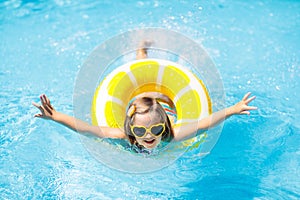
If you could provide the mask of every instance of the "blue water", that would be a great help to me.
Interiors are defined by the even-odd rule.
[[[53,1],[0,1],[0,44],[1,50],[0,85],[0,158],[0,199],[178,199],[300,199],[300,110],[299,101],[300,63],[300,3],[296,1],[253,1],[249,3],[241,1],[228,1],[224,0],[207,2],[195,1],[130,1],[118,2],[88,0],[76,3],[66,0]],[[203,45],[214,61],[221,75],[226,93],[226,104],[231,105],[240,99],[248,90],[257,96],[254,104],[260,108],[249,116],[234,116],[225,122],[219,141],[209,155],[202,159],[192,151],[186,153],[171,165],[159,171],[143,174],[130,174],[113,170],[97,161],[82,145],[77,134],[58,124],[32,118],[37,110],[31,106],[31,101],[37,101],[40,94],[45,93],[50,97],[56,109],[69,114],[73,113],[72,103],[74,84],[81,65],[96,46],[111,37],[125,31],[143,27],[159,27],[178,31]]]

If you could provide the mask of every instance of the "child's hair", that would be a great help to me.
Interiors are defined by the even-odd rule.
[[[156,99],[148,97],[141,97],[143,98],[138,98],[132,102],[129,106],[127,110],[124,126],[124,130],[126,135],[128,136],[129,140],[132,145],[135,145],[141,148],[137,143],[135,138],[131,130],[130,126],[133,125],[133,124],[136,114],[141,114],[152,113],[156,114],[156,116],[160,118],[160,122],[165,123],[165,130],[163,134],[162,135],[162,141],[169,142],[174,138],[174,135],[170,120],[167,114],[164,109],[159,103]]]

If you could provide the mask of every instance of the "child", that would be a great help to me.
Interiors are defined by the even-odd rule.
[[[131,144],[138,149],[153,149],[159,145],[161,141],[170,142],[171,140],[180,141],[193,137],[196,132],[200,130],[206,130],[218,124],[233,115],[245,114],[249,115],[251,110],[256,110],[257,107],[247,105],[256,98],[254,96],[250,98],[251,93],[247,93],[240,102],[223,110],[216,112],[205,118],[187,125],[175,126],[176,113],[173,102],[166,96],[156,92],[148,92],[139,95],[132,100],[127,108],[124,126],[124,130],[117,128],[93,126],[83,121],[59,112],[54,109],[46,95],[40,95],[41,105],[33,102],[33,105],[38,108],[41,112],[40,114],[36,114],[35,117],[52,120],[70,128],[75,131],[85,134],[87,133],[102,138],[111,138],[128,139]],[[137,51],[137,59],[142,59],[147,57],[147,48],[142,48]]]

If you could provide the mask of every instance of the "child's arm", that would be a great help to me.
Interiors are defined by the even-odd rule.
[[[253,106],[249,106],[247,105],[257,97],[254,96],[250,98],[248,97],[252,94],[250,92],[245,95],[241,101],[234,105],[230,107],[224,109],[220,111],[216,112],[209,116],[196,122],[192,123],[188,125],[181,126],[174,129],[175,139],[178,140],[186,139],[191,137],[199,130],[206,130],[215,126],[222,122],[228,118],[233,115],[245,114],[250,115],[250,110],[255,110],[258,108]]]
[[[125,135],[123,131],[118,128],[114,128],[104,127],[93,126],[81,120],[75,118],[71,116],[58,112],[54,109],[46,95],[41,95],[40,98],[42,106],[34,102],[32,104],[36,107],[42,112],[40,113],[35,115],[35,117],[52,120],[61,124],[75,131],[77,131],[84,134],[88,133],[98,137],[105,138],[125,138]]]

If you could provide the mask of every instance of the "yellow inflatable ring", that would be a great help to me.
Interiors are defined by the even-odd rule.
[[[93,125],[115,127],[123,128],[126,110],[128,104],[133,97],[144,92],[159,92],[169,97],[174,103],[177,113],[177,118],[176,125],[178,125],[198,120],[207,116],[212,113],[211,100],[206,87],[198,77],[187,68],[180,65],[180,64],[165,60],[157,59],[144,59],[127,63],[115,69],[104,78],[97,88],[93,99],[91,111]]]

